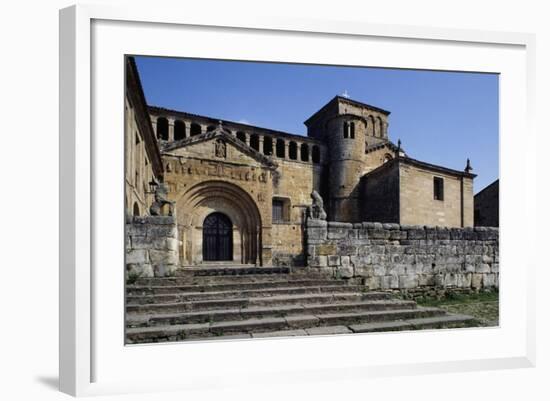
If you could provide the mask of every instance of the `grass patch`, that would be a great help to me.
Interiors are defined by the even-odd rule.
[[[416,298],[417,303],[423,306],[439,306],[459,304],[465,304],[483,302],[498,302],[499,298],[498,291],[489,291],[485,292],[474,293],[470,294],[448,293],[439,298],[433,297],[420,297]]]
[[[457,314],[463,314],[472,316],[476,318],[477,325],[486,327],[491,326],[498,326],[499,318],[499,296],[498,291],[491,291],[489,292],[483,292],[472,294],[460,294],[450,293],[439,299],[428,297],[421,297],[417,299],[417,303],[421,306],[438,307],[445,310],[450,313]]]

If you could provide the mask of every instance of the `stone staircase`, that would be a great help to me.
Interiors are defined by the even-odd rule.
[[[438,308],[419,307],[414,301],[395,299],[390,293],[371,291],[359,283],[347,280],[337,280],[326,275],[309,271],[291,271],[286,267],[215,266],[206,268],[186,269],[179,272],[177,276],[166,278],[140,278],[133,284],[126,286],[126,340],[128,344],[203,339],[223,339],[332,334],[339,334],[449,327],[463,327],[473,321],[473,317],[462,315],[451,315]]]

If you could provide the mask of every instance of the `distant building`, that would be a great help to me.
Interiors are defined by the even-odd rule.
[[[282,263],[299,264],[304,262],[304,229],[305,209],[312,204],[311,195],[313,190],[321,194],[329,221],[354,222],[366,221],[454,227],[473,226],[473,178],[469,166],[463,172],[433,165],[409,158],[401,147],[388,139],[388,111],[341,96],[335,97],[305,121],[308,136],[303,136],[185,112],[150,106],[145,110],[136,104],[144,101],[133,59],[129,64],[126,123],[127,165],[127,214],[133,214],[136,202],[140,213],[146,213],[144,189],[151,177],[162,177],[169,190],[168,196],[175,204],[180,245],[179,254],[181,265],[186,266],[227,260],[236,264],[268,265]]]
[[[498,179],[483,189],[474,196],[474,225],[476,226],[499,227],[499,181]]]

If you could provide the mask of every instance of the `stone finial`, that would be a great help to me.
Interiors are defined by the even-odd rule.
[[[467,157],[467,162],[466,166],[464,170],[466,173],[470,173],[473,169],[471,166],[470,161],[469,157],[468,159]]]
[[[218,129],[221,130],[223,129],[222,125],[223,125],[222,121],[220,119],[218,122]]]
[[[402,140],[398,139],[397,150],[397,155],[399,158],[401,151],[401,141]]]

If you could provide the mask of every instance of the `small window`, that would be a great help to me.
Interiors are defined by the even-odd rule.
[[[443,178],[439,177],[434,177],[434,199],[437,200],[443,201],[444,199],[444,182]]]
[[[184,122],[180,120],[176,120],[174,124],[174,140],[181,140],[185,138],[185,124]]]
[[[350,138],[354,139],[355,137],[355,123],[353,122],[351,122],[349,126],[350,128]]]
[[[139,206],[137,202],[135,202],[133,208],[133,215],[135,216],[139,216],[140,214]]]
[[[267,136],[264,137],[263,147],[263,151],[264,155],[271,156],[273,153],[273,141],[271,137]]]
[[[349,134],[349,126],[347,122],[344,122],[343,127],[343,136],[344,138],[348,138]]]
[[[236,134],[238,140],[243,141],[241,142],[246,143],[246,134],[244,132],[240,131]]]
[[[276,156],[280,158],[284,158],[285,156],[285,145],[284,140],[280,139],[277,139],[276,142]]]
[[[256,134],[252,134],[250,137],[250,147],[257,151],[260,151],[259,136]]]
[[[165,117],[161,117],[157,119],[157,138],[163,140],[168,140],[168,121]]]
[[[309,160],[309,148],[307,144],[303,143],[300,147],[300,157],[301,161],[308,162]]]
[[[289,159],[293,160],[297,160],[297,145],[295,142],[291,141],[289,144]]]
[[[272,205],[272,218],[273,222],[281,222],[283,221],[284,201],[276,199],[274,199]]]
[[[190,136],[193,136],[200,135],[202,131],[202,129],[200,125],[195,123],[192,123],[190,126]]]

